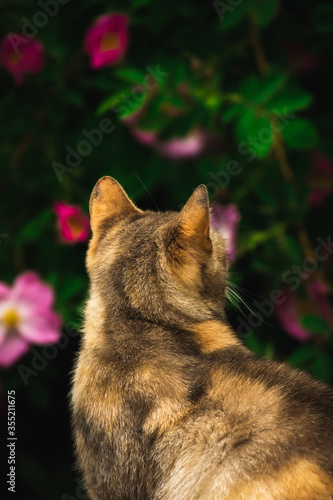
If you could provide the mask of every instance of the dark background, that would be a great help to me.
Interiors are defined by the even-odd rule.
[[[17,494],[19,498],[53,500],[83,498],[74,469],[68,399],[71,371],[81,335],[65,333],[69,324],[80,328],[81,310],[87,293],[87,279],[84,265],[86,242],[69,245],[59,240],[53,203],[62,200],[79,206],[88,213],[89,195],[99,176],[113,175],[141,209],[178,209],[201,182],[210,186],[211,201],[218,204],[236,204],[241,215],[236,256],[230,279],[239,286],[242,299],[257,314],[253,302],[268,299],[273,289],[291,291],[291,313],[309,334],[309,341],[301,343],[288,332],[288,322],[281,323],[275,311],[255,328],[248,331],[243,341],[258,354],[270,359],[285,360],[332,384],[333,336],[332,335],[332,266],[330,257],[301,279],[295,290],[291,290],[283,276],[293,265],[302,266],[305,258],[313,256],[318,237],[326,241],[332,231],[332,33],[333,32],[333,5],[329,2],[243,0],[217,3],[189,0],[170,0],[167,4],[156,0],[99,1],[84,0],[59,6],[59,12],[37,31],[36,39],[44,44],[46,67],[38,75],[28,75],[20,86],[3,66],[0,71],[1,156],[1,233],[9,235],[0,241],[1,280],[10,283],[25,270],[36,270],[44,280],[54,286],[57,310],[64,320],[64,335],[70,340],[25,385],[15,365],[1,372],[3,407],[1,408],[2,427],[6,436],[6,390],[16,389],[17,406]],[[129,16],[129,45],[125,58],[116,65],[93,70],[83,45],[86,33],[98,16],[120,10]],[[127,118],[139,110],[140,129],[154,131],[160,143],[198,131],[209,138],[202,155],[176,160],[164,156],[158,148],[143,145],[134,137]],[[55,161],[65,163],[66,145],[74,148],[82,139],[82,129],[95,129],[103,117],[113,120],[115,130],[70,172],[65,172],[60,181],[53,167]],[[0,31],[3,39],[9,32],[21,33],[24,22],[42,8],[32,0],[1,2]],[[169,75],[138,102],[131,97],[133,87],[143,82],[148,69],[158,66]],[[329,306],[325,316],[318,309],[318,304],[309,297],[307,286],[313,279],[325,284],[327,293],[321,298]],[[230,322],[238,329],[240,315],[248,325],[251,319],[249,309],[239,299],[228,306]],[[212,178],[224,179],[228,161],[237,161],[242,170],[225,184]],[[32,368],[37,351],[45,358],[44,347],[36,347],[18,362]],[[110,109],[119,96],[129,96],[127,112],[115,112]],[[277,115],[287,123],[281,132],[271,131],[270,120]],[[252,145],[251,153],[243,153],[250,137],[263,138]],[[322,193],[320,204],[310,201],[314,188]],[[325,173],[318,164],[323,156],[328,166]]]

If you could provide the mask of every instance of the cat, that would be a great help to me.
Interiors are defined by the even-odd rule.
[[[199,186],[179,213],[142,211],[134,205],[118,182],[108,176],[97,181],[90,200],[92,237],[89,244],[86,263],[90,281],[90,294],[86,305],[82,344],[75,367],[72,394],[73,426],[78,464],[91,500],[274,500],[328,500],[333,498],[333,391],[324,384],[287,365],[259,358],[244,346],[228,324],[225,312],[228,270],[228,260],[223,237],[209,225],[209,201],[205,186]]]

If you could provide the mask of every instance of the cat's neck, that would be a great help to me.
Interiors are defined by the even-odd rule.
[[[225,321],[221,319],[212,319],[204,321],[194,321],[180,322],[179,325],[156,322],[143,318],[139,314],[135,314],[131,311],[121,308],[116,304],[107,304],[97,295],[92,295],[86,305],[84,330],[85,343],[91,347],[105,346],[106,337],[116,346],[118,340],[123,344],[127,339],[129,343],[145,338],[163,341],[175,338],[178,344],[180,336],[187,345],[187,350],[192,344],[193,350],[199,353],[208,354],[224,348],[241,345],[236,335]]]

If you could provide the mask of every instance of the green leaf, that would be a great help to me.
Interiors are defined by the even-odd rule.
[[[71,299],[76,295],[84,290],[86,286],[86,281],[84,278],[80,277],[73,275],[75,276],[70,276],[70,279],[66,282],[66,286],[58,293],[58,300],[64,302],[65,302]]]
[[[122,102],[126,96],[130,93],[131,89],[127,88],[112,95],[103,101],[97,109],[97,114],[99,115],[103,114],[111,109],[115,106]]]
[[[36,241],[42,234],[45,229],[49,224],[52,218],[51,210],[46,209],[33,218],[26,224],[22,228],[18,235],[18,240],[23,241],[30,241],[28,242]]]
[[[138,111],[143,107],[146,102],[148,98],[148,94],[141,94],[143,95],[139,96],[135,99],[133,98],[127,99],[126,103],[123,103],[121,107],[118,112],[120,119],[123,120],[127,118]]]
[[[208,111],[216,111],[220,108],[221,102],[219,96],[215,94],[211,94],[206,97],[203,103],[203,104]]]
[[[170,117],[163,113],[163,106],[166,102],[165,99],[158,95],[153,101],[151,101],[144,116],[140,121],[140,128],[144,130],[154,131],[158,132],[162,130],[174,120]]]
[[[62,100],[78,108],[79,108],[83,107],[84,103],[84,101],[81,95],[74,91],[70,89],[67,89],[65,93],[62,94]]]
[[[171,121],[163,130],[158,137],[162,140],[167,140],[174,137],[185,137],[193,126],[193,116],[190,114],[186,114],[176,118]]]
[[[302,346],[290,356],[289,361],[292,364],[296,367],[301,369],[306,370],[311,373],[317,378],[321,379],[327,382],[331,382],[332,372],[332,361],[331,356],[322,350],[316,347],[312,344],[306,344]]]
[[[314,356],[314,352],[313,345],[309,344],[305,344],[295,351],[289,358],[289,362],[295,366],[300,368],[305,366],[306,363],[312,360]]]
[[[244,146],[252,149],[259,158],[263,158],[268,154],[272,147],[273,141],[273,134],[268,119],[265,117],[261,117],[254,114],[252,110],[247,110],[236,123],[236,136],[239,143],[246,143]]]
[[[277,12],[277,8],[280,0],[252,0],[250,3],[250,9],[253,13],[259,26],[264,27],[268,25],[272,21],[275,16]]]
[[[115,71],[115,75],[121,79],[122,79],[130,83],[137,84],[143,84],[147,73],[143,72],[143,71],[133,68],[120,68]]]
[[[319,32],[324,33],[331,33],[333,30],[333,4],[325,4],[323,5],[319,5],[314,8],[313,14],[316,27]]]
[[[220,20],[219,30],[222,32],[227,31],[236,26],[242,22],[246,15],[248,10],[248,6],[247,2],[243,0],[239,5],[235,6],[229,5],[228,1],[224,1],[214,0],[213,5],[218,16]]]
[[[293,262],[301,262],[301,261],[303,257],[303,250],[300,244],[298,239],[293,236],[289,235],[285,235],[284,241],[288,250],[289,255],[291,258]]]
[[[186,65],[181,61],[178,61],[175,65],[175,62],[172,67],[172,77],[176,83],[177,84],[181,83],[182,82],[187,82],[189,77]]]
[[[232,121],[244,111],[244,105],[240,104],[236,104],[230,106],[223,111],[223,118],[224,122],[228,123]]]
[[[132,0],[132,6],[135,8],[139,8],[147,5],[152,2],[150,1],[152,0]]]
[[[316,334],[323,335],[327,334],[329,332],[329,328],[326,322],[321,318],[317,316],[312,314],[307,314],[309,315],[306,315],[301,318],[301,322],[302,326],[311,332]]]
[[[100,115],[110,110],[112,110],[119,115],[120,119],[124,119],[130,116],[141,108],[147,101],[149,97],[149,92],[147,91],[143,93],[135,93],[132,88],[117,93],[109,97],[104,101],[102,103],[97,110],[97,114]]]
[[[333,370],[332,365],[332,359],[330,355],[324,351],[320,350],[317,350],[311,368],[312,373],[315,377],[325,381],[325,382],[330,384]]]
[[[280,116],[285,115],[292,112],[307,108],[311,104],[312,100],[312,95],[300,89],[291,89],[280,93],[271,99],[269,103],[269,109],[276,113]]]
[[[282,73],[278,74],[270,75],[265,78],[259,78],[253,75],[248,76],[242,83],[240,87],[239,92],[249,101],[253,103],[258,103],[262,104],[270,100],[275,93],[283,86],[286,80],[286,75]]]
[[[254,332],[253,334],[244,339],[246,346],[259,356],[264,356],[266,348],[265,344],[261,341],[260,340]]]
[[[315,148],[318,143],[318,136],[316,131],[312,124],[306,119],[296,118],[285,126],[282,131],[282,134],[288,146],[295,149],[306,150]]]
[[[270,0],[268,3],[267,0],[240,0],[238,5],[232,5],[227,1],[222,1],[214,0],[213,5],[219,17],[221,23],[219,28],[222,32],[227,31],[241,23],[249,12],[253,14],[259,26],[263,27],[268,25],[272,20],[276,14],[279,0]]]

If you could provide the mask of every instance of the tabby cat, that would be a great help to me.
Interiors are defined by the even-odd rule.
[[[228,261],[223,237],[209,226],[209,202],[205,186],[198,187],[180,212],[143,212],[132,203],[120,185],[111,177],[102,177],[95,186],[90,201],[92,235],[87,256],[87,267],[90,278],[90,294],[85,311],[84,335],[75,370],[72,394],[73,424],[78,462],[87,489],[92,500],[261,500],[328,500],[333,498],[333,391],[322,383],[286,365],[258,358],[241,343],[228,324],[225,313]]]

